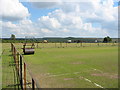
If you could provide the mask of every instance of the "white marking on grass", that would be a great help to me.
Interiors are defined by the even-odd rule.
[[[95,85],[101,88],[105,88],[100,85],[96,83],[94,83]]]
[[[67,73],[63,74],[53,75],[47,76],[49,77],[53,77],[66,75],[75,74],[79,74],[81,72],[75,72],[73,73]],[[86,81],[87,81],[94,84],[94,85],[98,87],[102,88],[106,89],[105,88],[98,84],[94,82],[93,82],[90,80],[84,77],[80,76],[82,78]],[[93,69],[96,70],[98,69]]]
[[[91,82],[92,82],[92,81],[86,78],[84,78],[86,81]]]
[[[96,86],[102,88],[104,88],[105,90],[105,88],[98,84],[94,82],[92,82],[92,81],[88,79],[83,77],[85,81],[91,82],[92,83]]]
[[[98,84],[90,80],[89,79],[82,76],[80,76],[80,80],[81,78],[84,79],[86,81],[87,81],[94,84],[96,86],[104,89],[107,89]]]

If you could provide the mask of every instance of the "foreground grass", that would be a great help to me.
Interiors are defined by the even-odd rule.
[[[27,66],[32,73],[33,75],[39,83],[41,87],[46,88],[100,88],[99,86],[95,85],[95,83],[105,88],[114,88],[118,87],[118,77],[117,79],[118,71],[118,53],[117,46],[115,46],[111,43],[104,44],[104,43],[99,45],[95,43],[84,43],[82,47],[81,48],[80,44],[72,43],[68,44],[66,48],[66,43],[62,44],[62,49],[60,43],[56,43],[56,49],[54,43],[48,43],[46,44],[40,43],[36,49],[36,51],[34,55],[26,55],[24,56],[24,60],[27,64]],[[16,83],[16,80],[14,80],[14,66],[10,65],[13,63],[13,59],[11,57],[10,46],[9,42],[8,44],[4,43],[3,45],[2,66],[2,83],[3,87],[13,88],[15,86],[11,86]],[[18,50],[22,53],[21,49],[23,44],[19,43],[14,44]],[[90,80],[91,82],[87,81]],[[84,80],[87,79],[89,80]]]
[[[36,49],[36,51],[34,55],[24,55],[24,59],[33,75],[38,81],[41,87],[46,88],[100,88],[99,86],[95,85],[95,83],[105,88],[117,88],[118,86],[118,76],[117,78],[118,72],[118,51],[116,46],[112,47],[113,46],[108,46],[106,47],[92,47],[68,48],[48,48]],[[90,80],[91,82],[87,81]],[[84,79],[89,79],[87,80]]]
[[[18,85],[18,82],[16,78],[16,73],[15,69],[14,62],[12,55],[11,56],[12,53],[10,49],[10,44],[3,44],[2,47],[2,88],[18,88],[17,83]]]
[[[14,87],[16,80],[14,79],[15,75],[14,71],[15,72],[13,61],[13,57],[12,59],[10,51],[9,49],[4,49],[2,55],[2,88],[14,88]]]

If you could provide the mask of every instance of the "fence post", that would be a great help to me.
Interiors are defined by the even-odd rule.
[[[17,81],[19,82],[19,53],[17,51],[16,58],[17,62],[16,60],[16,66],[17,68],[16,67],[17,71],[16,69],[17,77]],[[18,90],[19,90],[19,83],[18,84]]]
[[[23,86],[22,75],[22,56],[20,54],[20,79],[21,89],[23,90]]]
[[[81,48],[82,46],[82,41],[81,43]]]
[[[38,42],[37,44],[37,49],[38,47]]]
[[[26,90],[26,64],[24,62],[24,90]]]
[[[23,90],[24,88],[26,90],[26,86],[27,88],[26,84],[27,86],[26,81],[27,83],[26,78],[26,63],[24,63],[24,68],[23,67],[22,63],[23,65],[23,59],[22,54],[21,56],[19,52],[17,52],[17,50],[13,44],[11,42],[11,48],[13,55],[15,66],[16,70],[15,68],[17,75],[18,73],[17,82],[19,79],[21,89]],[[39,87],[39,86],[33,78],[32,76],[32,90],[35,90],[35,87]],[[18,90],[19,90],[19,84],[18,86]],[[22,70],[24,69],[24,71]],[[23,75],[24,73],[24,77]],[[36,85],[35,86],[35,84],[36,84]]]
[[[99,43],[98,41],[98,45],[99,47]]]
[[[80,47],[80,43],[79,41],[79,46],[77,47]]]
[[[32,90],[35,90],[35,83],[33,77],[32,80]]]
[[[19,53],[17,51],[17,65],[18,77],[19,75]]]
[[[62,47],[62,43],[60,41],[60,47]]]
[[[115,46],[114,41],[112,45],[113,46]]]
[[[17,55],[16,52],[16,48],[14,47],[15,50],[14,53],[15,64],[16,70],[17,68],[17,61],[16,58],[17,60],[16,55]]]

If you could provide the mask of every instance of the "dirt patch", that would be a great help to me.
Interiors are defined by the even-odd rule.
[[[112,74],[106,73],[94,73],[90,75],[95,76],[100,76],[107,77],[113,79],[118,79],[120,77],[116,74]]]
[[[74,78],[64,78],[64,80],[72,80]]]
[[[79,79],[84,79],[84,77],[80,76],[79,75]]]
[[[115,75],[112,75],[109,77],[115,79],[113,78],[117,79],[120,78],[120,75],[119,77],[116,73]]]
[[[108,76],[108,74],[106,73],[94,73],[90,75],[94,76]]]

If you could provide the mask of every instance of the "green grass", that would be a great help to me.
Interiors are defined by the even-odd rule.
[[[34,55],[24,55],[24,60],[28,65],[29,68],[33,75],[39,83],[41,87],[46,88],[100,88],[93,83],[96,83],[100,85],[105,88],[117,88],[118,86],[118,77],[117,79],[118,71],[118,50],[117,46],[107,46],[105,47],[84,47],[76,48],[78,47],[70,48],[48,48],[36,49]],[[84,79],[86,78],[92,81],[93,82],[89,82]]]
[[[55,48],[55,43],[39,43],[39,48],[35,48],[35,54],[33,55],[24,55],[24,60],[27,64],[27,66],[28,70],[29,70],[40,85],[40,87],[45,88],[101,88],[95,85],[95,82],[105,88],[117,88],[118,86],[118,77],[117,79],[118,71],[118,47],[116,46],[111,46],[114,44],[110,43],[100,43],[99,47],[98,44],[94,43],[82,43],[83,47],[80,46],[80,44],[72,43],[67,44],[66,48],[66,43],[62,44],[63,49],[62,47],[61,49],[60,43],[56,43],[56,47]],[[10,48],[10,43],[3,43],[3,46],[2,51],[5,51],[2,55],[2,84],[3,88],[7,88],[5,87],[12,88],[7,85],[12,85],[16,83],[14,79],[14,66],[10,66],[10,63],[13,63],[13,58],[9,55],[11,55]],[[15,43],[16,48],[22,53],[22,49],[21,49],[23,44],[19,43]],[[92,81],[90,82],[84,79],[88,79]],[[30,79],[30,77],[27,72],[27,75]],[[36,43],[35,46],[37,45]]]
[[[11,56],[12,52],[10,50],[10,44],[2,44],[2,88],[16,88],[18,87],[14,85],[18,84],[16,77],[16,75],[14,63],[13,57]]]

